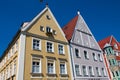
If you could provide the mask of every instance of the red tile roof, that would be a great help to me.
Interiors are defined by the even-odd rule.
[[[98,43],[101,48],[102,50],[107,42],[109,44],[114,47],[112,48],[115,50],[119,50],[120,50],[120,45],[118,41],[112,36],[110,36],[106,38],[98,42]],[[118,49],[115,48],[114,45],[117,44],[118,48]]]
[[[116,60],[120,61],[120,56],[116,56]]]
[[[72,38],[73,33],[78,19],[78,14],[77,16],[73,18],[70,22],[67,22],[69,23],[62,28],[62,29],[65,34],[66,37],[68,41]]]
[[[108,44],[111,38],[111,36],[108,37],[104,39],[99,41],[98,43],[101,48],[102,50],[107,42]]]

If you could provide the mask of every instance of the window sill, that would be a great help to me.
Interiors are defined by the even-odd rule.
[[[59,53],[59,55],[61,55],[65,56],[65,54],[63,53]]]
[[[96,61],[98,60],[93,60]]]
[[[69,75],[67,74],[60,74],[61,77],[69,77]]]
[[[49,53],[55,54],[54,53],[54,52],[46,51]]]
[[[42,51],[39,49],[32,49],[36,51]]]
[[[79,74],[80,75],[75,75],[78,76],[83,76]]]
[[[56,76],[58,75],[54,73],[47,73],[48,76],[53,76],[51,77]]]
[[[33,76],[43,76],[43,74],[41,73],[29,73]]]
[[[84,75],[84,77],[90,77],[88,75]]]
[[[82,58],[78,56],[79,57],[76,56],[76,58]]]

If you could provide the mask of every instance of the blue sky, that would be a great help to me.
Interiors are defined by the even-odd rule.
[[[50,8],[57,20],[61,27],[62,27],[69,21],[74,17],[77,15],[77,10],[79,9],[80,12],[87,24],[91,30],[97,41],[98,41],[108,36],[113,35],[119,42],[120,40],[120,0],[44,0],[43,3],[40,3],[40,0],[0,0],[0,37],[1,35],[0,42],[0,56],[7,47],[9,43],[12,39],[13,37],[16,33],[22,23],[26,21],[31,21],[39,12],[45,8],[45,5],[47,1],[48,3]]]

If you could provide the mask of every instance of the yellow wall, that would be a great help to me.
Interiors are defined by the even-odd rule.
[[[66,55],[59,55],[58,50],[58,42],[53,42],[54,46],[54,53],[48,53],[46,50],[46,42],[49,41],[49,37],[46,34],[46,26],[48,26],[55,30],[56,30],[57,34],[52,36],[54,36],[54,39],[51,40],[54,40],[52,41],[57,40],[67,43],[67,40],[65,39],[60,31],[60,30],[53,19],[49,11],[46,11],[40,18],[28,31],[28,32],[33,34],[32,36],[26,36],[26,43],[25,58],[25,66],[24,71],[25,69],[24,74],[24,80],[41,80],[38,78],[39,79],[35,78],[31,78],[32,62],[32,56],[33,54],[37,55],[41,55],[42,56],[41,60],[42,58],[42,71],[43,75],[42,80],[47,80],[47,74],[46,76],[47,70],[46,72],[47,68],[47,57],[45,56],[48,56],[56,58],[55,61],[55,65],[57,77],[55,80],[60,80],[60,74],[58,73],[60,73],[59,69],[60,71],[59,64],[59,58],[65,59],[67,60],[66,64],[67,66],[67,70],[68,76],[69,74],[68,80],[71,80],[70,65],[69,61],[70,61],[68,57],[69,57],[68,54],[68,49],[67,45],[69,44],[64,44],[65,54]],[[36,50],[33,50],[32,47],[32,39],[35,35],[34,34],[39,35],[37,36],[41,41],[41,49],[40,51]],[[43,26],[44,26],[45,30],[44,28],[44,32],[40,31],[40,25]],[[46,15],[49,15],[51,18],[51,20],[47,20],[46,17]],[[45,39],[40,38],[39,36],[43,36],[47,38],[47,40]],[[50,79],[53,80],[55,79]],[[66,78],[65,80],[67,80]]]
[[[5,52],[7,53],[3,53],[6,55],[1,59],[5,61],[5,57],[6,57],[6,62],[4,62],[4,64],[0,69],[0,73],[3,73],[4,71],[4,75],[5,73],[4,79],[9,79],[5,76],[7,76],[6,73],[6,69],[7,71],[10,67],[10,65],[12,65],[12,69],[13,71],[14,60],[16,64],[16,70],[13,78],[15,79],[16,77],[17,71],[18,57],[19,43],[19,39],[17,40],[18,42],[18,47],[17,49],[15,44],[16,42],[15,40],[14,44],[9,47],[11,48],[7,51]],[[10,52],[11,54],[10,58],[8,60],[8,52]],[[13,54],[11,50],[12,48],[14,45],[14,52]],[[10,74],[10,79],[12,79],[12,75],[13,76],[11,72]],[[8,72],[7,73],[8,75]]]

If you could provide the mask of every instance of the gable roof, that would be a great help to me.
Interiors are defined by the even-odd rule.
[[[76,16],[72,19],[72,20],[68,22],[69,23],[62,28],[62,29],[65,34],[66,37],[68,41],[71,40],[75,27],[78,19],[78,15]],[[69,27],[69,28],[68,29],[68,27]]]
[[[99,41],[98,43],[102,50],[103,49],[104,49],[106,44],[108,44],[112,46],[114,50],[120,50],[120,45],[118,41],[112,36],[110,36],[104,39]],[[116,44],[118,48],[115,48],[114,45]]]

